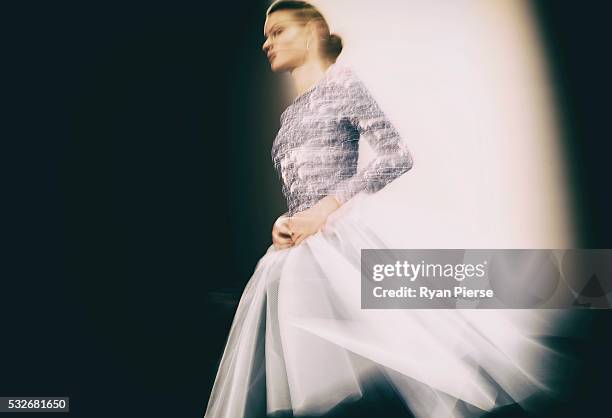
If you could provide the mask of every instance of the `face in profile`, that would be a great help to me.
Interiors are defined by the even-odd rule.
[[[270,14],[266,20],[264,27],[264,36],[267,38],[263,45],[263,50],[267,55],[271,68],[275,72],[290,71],[303,64],[306,58],[308,37],[306,26],[296,18],[293,12],[282,10]]]

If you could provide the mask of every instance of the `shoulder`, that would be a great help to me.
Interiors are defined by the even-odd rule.
[[[326,79],[326,83],[329,87],[346,91],[351,91],[365,88],[355,70],[345,64],[335,63],[329,69]]]
[[[355,70],[348,66],[339,64],[335,64],[330,68],[326,78],[325,86],[322,92],[328,102],[332,102],[339,112],[350,113],[360,112],[364,109],[372,107],[375,100]]]
[[[371,98],[367,89],[354,69],[344,64],[334,64],[329,69],[324,82],[320,94],[326,97],[326,99],[342,103],[349,103]]]

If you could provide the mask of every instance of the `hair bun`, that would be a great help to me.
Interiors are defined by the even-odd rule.
[[[343,48],[343,43],[341,37],[335,34],[330,34],[327,40],[326,45],[326,54],[335,60],[341,52]]]

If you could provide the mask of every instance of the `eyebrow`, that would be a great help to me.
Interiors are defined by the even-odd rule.
[[[264,30],[264,36],[267,37],[268,37],[268,34],[274,31],[274,30],[279,24],[280,23],[275,23],[270,29],[270,30],[267,34]]]
[[[286,20],[279,22],[275,23],[270,29],[270,32],[272,32],[276,27],[285,23],[292,22],[299,22],[299,20],[297,19],[286,19]],[[267,37],[269,32],[267,34],[264,30],[264,36]]]

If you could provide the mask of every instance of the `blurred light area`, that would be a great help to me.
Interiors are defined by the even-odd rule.
[[[343,38],[345,47],[339,62],[352,65],[407,142],[414,159],[414,167],[409,173],[374,196],[366,211],[372,213],[372,222],[398,239],[393,245],[405,248],[574,248],[568,185],[546,63],[528,3],[521,0],[455,0],[451,1],[379,0],[325,0],[313,2],[327,18],[332,30]]]

